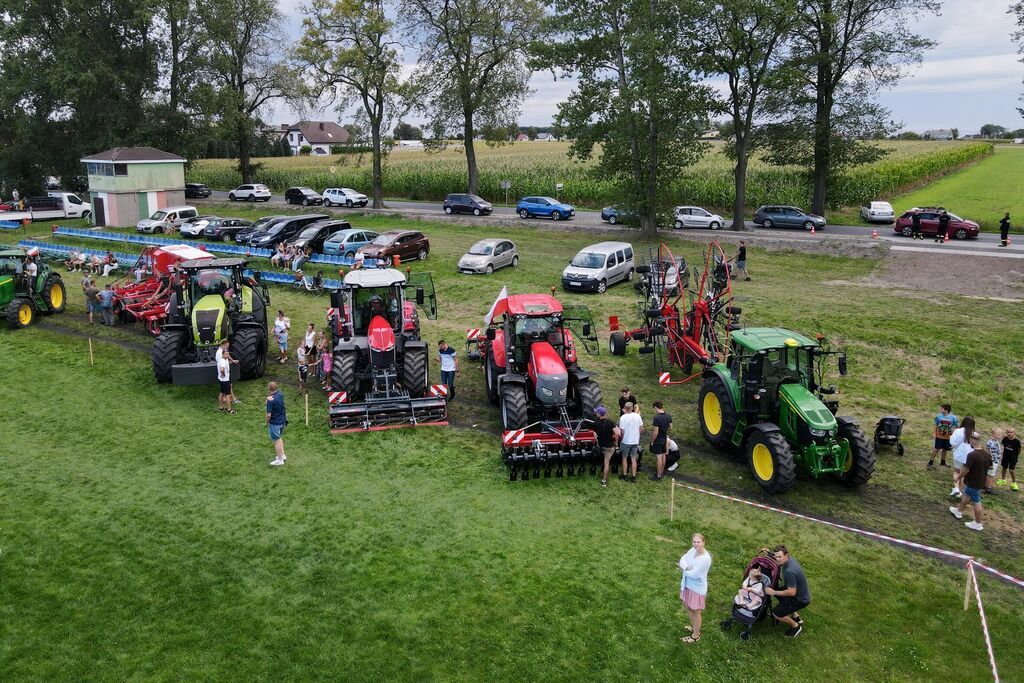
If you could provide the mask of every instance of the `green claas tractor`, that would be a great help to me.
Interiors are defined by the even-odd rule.
[[[247,261],[239,258],[185,260],[176,267],[178,272],[168,304],[168,315],[153,346],[152,365],[157,381],[188,385],[216,383],[216,352],[222,340],[229,339],[231,356],[240,363],[231,365],[232,379],[249,379],[261,377],[265,371],[268,346],[267,307],[270,303],[269,294],[257,275],[245,275]]]
[[[8,325],[11,329],[21,329],[33,323],[39,313],[47,315],[64,312],[66,302],[66,289],[61,276],[44,263],[37,263],[37,274],[32,283],[25,274],[25,265],[29,256],[27,250],[15,248],[0,249],[0,310],[5,312]]]
[[[831,356],[837,355],[840,376],[847,374],[846,354],[828,349],[821,335],[815,340],[782,328],[746,328],[730,332],[731,351],[725,364],[719,363],[704,371],[698,401],[698,417],[704,437],[714,447],[721,450],[741,449],[755,480],[768,493],[783,492],[794,484],[797,467],[814,477],[831,476],[847,486],[858,486],[867,482],[873,473],[875,457],[873,446],[854,419],[835,415],[840,405],[830,397],[836,393],[835,385],[823,386],[825,365]]]

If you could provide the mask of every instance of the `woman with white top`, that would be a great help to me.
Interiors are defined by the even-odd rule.
[[[702,612],[705,607],[707,588],[707,575],[712,562],[712,558],[705,548],[704,538],[702,534],[698,533],[692,537],[692,547],[682,557],[679,562],[679,566],[682,571],[682,578],[680,590],[680,599],[687,610],[690,624],[684,628],[691,634],[680,639],[685,643],[694,643],[700,641],[702,618]]]
[[[971,416],[965,416],[960,425],[950,436],[950,446],[952,450],[953,464],[953,486],[950,495],[957,497],[961,496],[960,483],[961,479],[961,470],[965,467],[968,454],[971,452],[972,448],[969,442],[971,436],[976,430],[975,419]]]

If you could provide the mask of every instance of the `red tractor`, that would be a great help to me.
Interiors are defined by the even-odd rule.
[[[329,406],[331,433],[358,432],[408,426],[447,425],[447,387],[429,383],[429,351],[426,342],[421,339],[417,306],[422,307],[429,319],[436,319],[436,298],[430,273],[404,274],[395,268],[355,270],[345,274],[342,287],[332,292],[328,321],[334,339]],[[414,300],[407,300],[406,295],[409,288],[415,291]]]
[[[660,245],[657,256],[652,255],[649,264],[638,266],[635,271],[640,277],[634,286],[640,294],[637,310],[641,325],[633,329],[621,330],[618,316],[610,317],[609,349],[613,356],[625,355],[629,341],[640,342],[640,354],[651,354],[661,384],[683,383],[700,376],[702,371],[693,372],[695,363],[703,367],[725,362],[729,347],[729,331],[739,326],[740,308],[733,306],[729,263],[719,245],[711,242],[706,253],[703,273],[696,281],[696,289],[690,289],[690,271],[683,257],[674,257],[666,245]],[[670,378],[669,365],[683,370],[684,378],[675,381]]]
[[[161,328],[168,316],[168,305],[176,279],[181,276],[176,267],[183,262],[215,258],[212,254],[188,245],[149,246],[144,250],[135,265],[129,269],[126,276],[114,284],[115,308],[122,322],[140,321],[153,336],[159,336]],[[145,271],[146,277],[138,282],[134,281],[136,271]]]
[[[592,425],[594,410],[602,401],[601,389],[591,374],[578,365],[579,345],[592,355],[598,352],[597,338],[589,310],[584,306],[563,306],[556,298],[545,294],[507,295],[504,290],[485,320],[489,326],[467,340],[471,357],[483,362],[488,399],[501,410],[503,458],[510,469],[510,479],[529,479],[531,469],[535,478],[551,476],[553,468],[556,476],[583,474],[588,463],[593,474],[600,455]]]

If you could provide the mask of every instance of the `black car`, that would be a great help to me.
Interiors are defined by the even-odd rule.
[[[349,229],[353,226],[347,221],[343,220],[329,219],[308,224],[300,233],[288,241],[289,244],[301,249],[307,247],[314,253],[322,253],[325,240],[338,231]]]
[[[251,227],[253,223],[247,220],[238,218],[214,218],[207,223],[203,231],[203,237],[210,239],[216,239],[225,242],[229,242],[234,240],[238,233]]]
[[[249,226],[241,230],[235,234],[235,242],[239,244],[247,244],[251,238],[262,232],[276,222],[291,217],[284,215],[274,215],[270,216],[265,216],[258,219]]]
[[[443,208],[446,214],[459,213],[473,214],[477,216],[491,214],[493,210],[492,205],[478,196],[473,194],[466,194],[454,193],[448,195],[444,201]]]
[[[297,235],[306,227],[315,222],[331,218],[330,216],[321,214],[313,214],[313,215],[293,216],[275,222],[261,232],[254,235],[249,243],[253,247],[269,249],[275,248],[279,242],[286,242]]]
[[[210,188],[206,184],[200,183],[185,183],[185,198],[207,198],[211,196],[212,192]]]
[[[284,195],[286,203],[301,205],[323,205],[324,199],[320,194],[308,187],[292,187],[287,189]]]

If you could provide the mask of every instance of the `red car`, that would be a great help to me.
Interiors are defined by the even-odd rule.
[[[913,235],[912,218],[915,213],[920,214],[921,220],[921,232],[926,237],[933,237],[937,234],[939,225],[939,218],[942,208],[912,208],[897,219],[894,225],[894,231],[898,234],[908,237]],[[964,240],[970,238],[977,238],[979,231],[979,226],[976,222],[963,219],[948,211],[949,221],[947,234],[952,239]]]
[[[422,260],[426,258],[429,252],[429,241],[423,233],[417,231],[389,230],[381,234],[371,242],[359,248],[359,252],[363,253],[366,258],[380,259],[387,265],[391,264],[394,256],[398,255],[403,262],[415,259]]]

